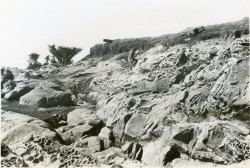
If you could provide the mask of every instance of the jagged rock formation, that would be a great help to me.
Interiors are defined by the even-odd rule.
[[[246,18],[237,22],[218,25],[204,26],[204,31],[196,32],[195,28],[187,29],[180,33],[151,38],[114,40],[110,43],[99,44],[91,48],[90,54],[78,63],[63,69],[54,66],[51,72],[49,66],[41,67],[43,71],[37,72],[10,70],[3,70],[2,84],[5,98],[9,100],[19,100],[19,103],[31,106],[45,107],[78,105],[75,110],[70,112],[65,116],[52,116],[44,121],[54,124],[47,124],[40,120],[10,112],[3,112],[2,127],[4,132],[10,127],[6,136],[2,140],[3,163],[6,167],[10,165],[47,166],[51,165],[60,167],[75,166],[100,166],[107,165],[114,167],[146,166],[151,167],[161,166],[172,167],[186,161],[192,161],[197,160],[202,163],[209,162],[215,164],[226,165],[249,161],[250,137],[250,127],[249,123],[250,113],[250,90],[249,81],[250,77],[249,44],[249,20]],[[140,52],[137,57],[138,61],[131,71],[127,58],[129,51],[133,48],[138,48]],[[24,137],[28,137],[23,141],[17,142],[10,137],[20,137],[17,130],[22,130]],[[33,89],[27,93],[21,92],[22,81],[28,87]],[[46,141],[42,135],[37,135],[47,130]],[[16,118],[21,118],[17,126],[10,125],[17,122]],[[16,92],[24,94],[9,98]],[[34,140],[33,136],[37,136],[39,140]],[[10,87],[12,83],[18,86]],[[43,145],[48,141],[50,145]]]

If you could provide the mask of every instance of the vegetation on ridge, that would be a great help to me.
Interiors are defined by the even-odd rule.
[[[68,65],[73,63],[72,58],[80,52],[81,52],[82,49],[81,48],[71,47],[73,48],[61,46],[57,47],[54,45],[50,45],[48,46],[49,48],[49,52],[57,59],[60,64],[64,65]]]

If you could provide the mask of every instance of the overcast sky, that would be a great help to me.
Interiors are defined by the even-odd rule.
[[[39,62],[44,62],[44,57],[49,54],[48,49],[48,45],[62,45],[70,47],[79,47],[84,50],[74,58],[75,61],[79,60],[89,53],[90,47],[97,43],[101,43],[104,38],[110,39],[152,36],[158,36],[164,34],[179,32],[187,27],[192,27],[202,25],[207,25],[240,20],[249,15],[250,0],[0,0],[0,44],[1,66],[7,66],[23,68],[27,67],[28,55],[33,52],[40,54]]]

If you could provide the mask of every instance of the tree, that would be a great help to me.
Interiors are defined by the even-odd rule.
[[[41,65],[38,61],[37,61],[40,55],[36,53],[31,53],[29,56],[29,64],[27,68],[28,69],[34,69],[32,70],[40,69]]]
[[[54,45],[49,46],[51,45],[47,46],[49,47],[49,52],[57,59],[60,64],[64,65],[68,65],[72,63],[73,63],[72,58],[82,50],[81,48],[71,47],[73,48],[61,46],[57,47]]]
[[[31,53],[29,56],[29,59],[32,61],[37,62],[38,57],[39,59],[39,54],[35,53]]]

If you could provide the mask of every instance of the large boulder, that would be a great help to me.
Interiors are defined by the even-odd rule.
[[[21,97],[20,100],[19,104],[32,106],[43,107],[52,107],[60,105],[63,106],[69,106],[73,104],[72,100],[71,99],[71,95],[68,93],[62,91],[56,90],[50,87],[45,88],[37,87],[31,91],[27,94]]]
[[[21,140],[26,136],[33,132],[35,133],[39,133],[44,135],[44,137],[48,137],[54,140],[61,140],[60,136],[59,136],[51,126],[45,122],[41,120],[21,114],[18,113],[2,111],[1,122],[2,120],[2,125],[1,129],[2,131],[1,142],[2,142],[8,146],[9,145],[14,144],[20,141]]]
[[[21,96],[25,95],[26,94],[32,90],[34,88],[30,86],[25,84],[20,84],[18,85],[11,91],[4,96],[4,98],[10,101],[15,100],[19,100]]]

